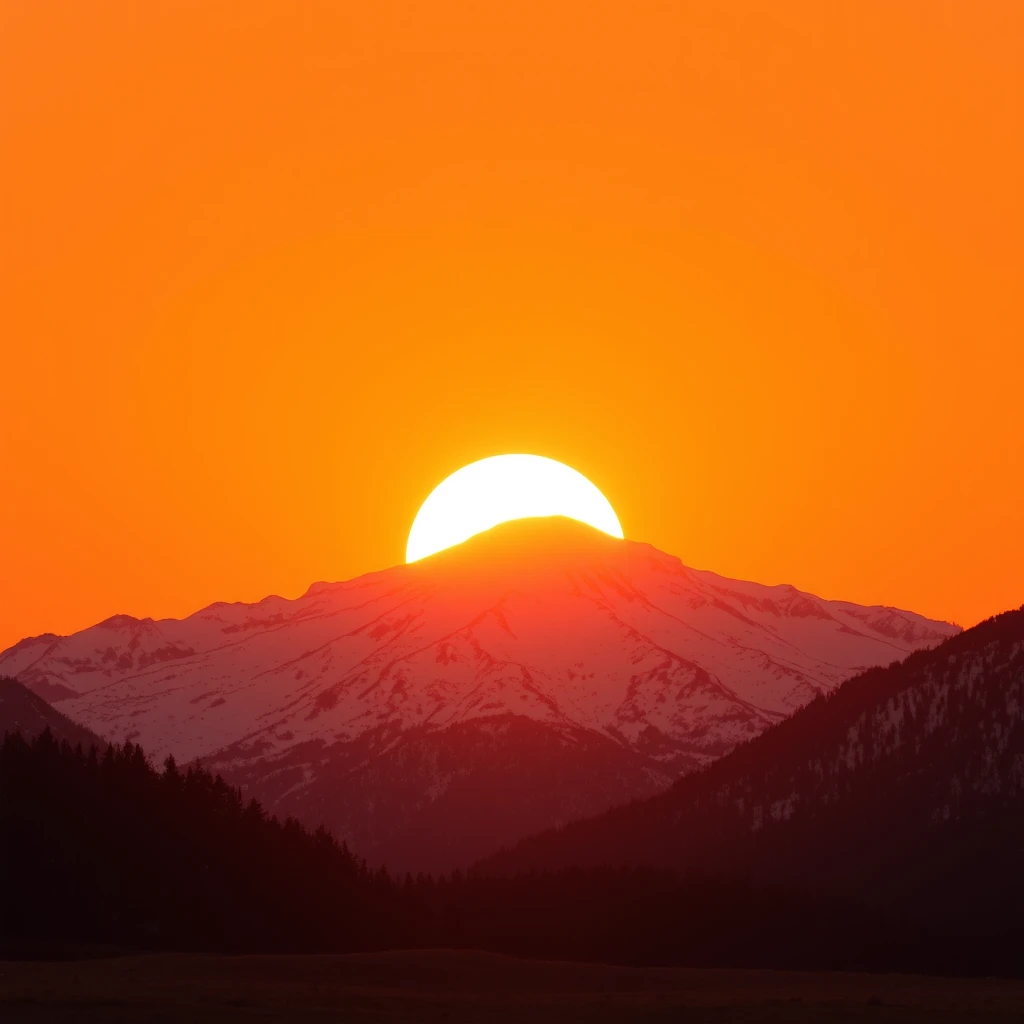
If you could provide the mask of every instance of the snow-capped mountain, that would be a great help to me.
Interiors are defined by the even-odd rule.
[[[272,596],[256,604],[215,604],[183,620],[136,619],[122,614],[68,637],[45,635],[25,640],[0,655],[0,674],[12,675],[82,724],[110,739],[138,741],[154,758],[201,759],[266,802],[272,810],[327,824],[365,856],[401,867],[444,867],[469,860],[531,831],[656,791],[688,769],[707,763],[867,666],[890,663],[914,649],[933,646],[959,630],[907,612],[819,599],[789,586],[766,587],[693,570],[649,545],[611,538],[573,521],[554,519],[512,522],[432,558],[336,584],[316,584],[296,601]]]

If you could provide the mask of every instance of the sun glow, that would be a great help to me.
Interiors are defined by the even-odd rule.
[[[489,457],[468,465],[449,476],[432,491],[417,513],[409,535],[406,556],[407,562],[413,562],[460,543],[505,521],[529,517],[566,516],[583,522],[614,537],[623,538],[619,521],[610,503],[592,482],[569,466],[546,457],[522,454]]]

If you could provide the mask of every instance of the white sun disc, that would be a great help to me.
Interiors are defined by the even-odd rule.
[[[425,500],[415,518],[409,535],[406,556],[407,562],[413,562],[462,542],[479,533],[509,520],[547,516],[566,516],[583,522],[614,537],[623,538],[619,521],[611,505],[597,487],[581,474],[567,465],[545,457],[525,454],[511,454],[489,457],[467,465],[442,481]]]

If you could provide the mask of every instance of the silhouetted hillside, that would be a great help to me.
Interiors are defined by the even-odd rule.
[[[161,774],[152,768],[137,745],[109,746],[104,754],[57,742],[48,729],[28,743],[20,734],[8,734],[0,750],[0,926],[4,936],[192,949],[256,949],[365,948],[380,940],[367,906],[385,907],[375,890],[390,891],[386,878],[380,882],[322,830],[311,834],[293,820],[268,819],[256,801],[244,805],[237,791],[204,771],[191,768],[182,773],[170,758]]]
[[[934,898],[975,906],[983,891],[995,900],[1013,860],[1022,853],[1024,809],[1024,610],[1005,613],[905,661],[859,675],[704,770],[683,778],[664,794],[537,836],[487,861],[482,869],[491,873],[587,865],[638,864],[733,874],[787,884],[868,884],[881,900],[893,888],[904,901],[915,888],[925,901],[934,875],[955,871],[954,857],[978,858],[972,869],[986,872],[986,878],[961,878],[957,887]]]
[[[92,745],[103,746],[103,742],[97,735],[56,710],[44,699],[13,678],[0,676],[0,736],[10,733],[20,733],[27,738],[32,739],[48,728],[58,742],[65,740],[74,745],[80,743],[87,748]]]

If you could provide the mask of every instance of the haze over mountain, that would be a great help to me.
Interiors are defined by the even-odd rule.
[[[327,826],[365,856],[397,868],[442,869],[465,863],[536,830],[656,792],[688,770],[705,765],[868,666],[886,664],[955,634],[958,628],[893,609],[822,600],[788,586],[767,587],[697,571],[646,544],[616,540],[575,522],[556,518],[509,523],[432,558],[336,584],[317,583],[295,601],[272,596],[255,604],[215,604],[183,620],[155,620],[119,615],[69,637],[46,635],[25,640],[0,655],[0,673],[10,674],[107,739],[139,741],[156,758],[198,759],[263,800],[271,810]]]

